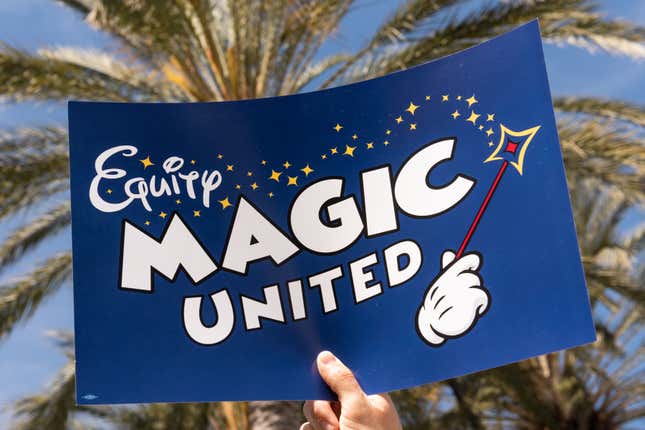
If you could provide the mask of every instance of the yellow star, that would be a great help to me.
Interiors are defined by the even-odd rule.
[[[284,164],[283,162],[283,166],[286,170],[287,169],[292,165],[287,161],[286,160]]]
[[[227,165],[226,168],[227,171],[233,171],[234,166],[232,165]]]
[[[262,165],[266,165],[267,164],[266,160],[262,160],[261,163]]]
[[[470,98],[466,99],[467,104],[468,102],[468,107],[470,107],[474,104],[478,102],[477,98],[476,100],[474,93]]]
[[[390,135],[391,134],[391,130],[389,129],[387,129],[385,133],[386,135]]]
[[[144,167],[144,171],[147,167],[152,166],[155,164],[150,160],[150,156],[149,155],[144,159],[139,160],[143,165]]]
[[[353,157],[354,155],[354,151],[356,148],[356,146],[352,147],[353,146],[346,145],[345,151],[344,151],[343,155],[347,155]]]
[[[358,139],[358,137],[355,133],[354,135],[353,133],[352,138],[354,140]]]
[[[449,100],[449,96],[447,95],[442,95],[442,102],[447,102]]]
[[[458,101],[462,99],[462,96],[460,95],[459,94],[456,98]]]
[[[161,218],[165,218],[167,215],[166,213],[162,211],[162,212],[159,213],[159,215]]]
[[[111,189],[107,189],[107,193],[110,194],[112,193],[112,190]]]
[[[428,95],[426,95],[425,98],[426,101],[428,101],[432,98]]]
[[[337,147],[332,147],[330,151],[332,155],[335,154],[339,153],[338,152]]]
[[[483,130],[484,126],[480,124],[478,128],[479,130]]]
[[[476,125],[476,122],[480,115],[475,113],[475,111],[471,111],[471,112],[470,116],[465,120],[472,123],[474,125]]]
[[[144,224],[147,226],[151,225],[150,224],[150,221],[148,220],[146,220]]]
[[[241,185],[240,184],[236,184],[235,187],[235,189],[239,190],[240,188],[241,190]]]
[[[249,186],[254,190],[256,190],[258,187],[259,189],[259,187],[256,182],[253,183]]]
[[[488,141],[488,146],[491,147],[493,146],[493,142],[491,140],[489,143]]]
[[[253,175],[253,172],[251,171],[247,171],[247,176],[249,176],[249,177]]]
[[[200,211],[201,210],[193,210],[194,217],[199,217],[201,216]]]
[[[337,123],[335,126],[336,127],[332,127],[337,131],[335,132],[339,132],[343,127],[343,126]]]
[[[412,115],[414,115],[414,112],[420,107],[418,106],[413,104],[415,103],[411,102],[410,101],[409,107],[405,110],[408,112]]]
[[[486,131],[486,135],[490,137],[493,133],[494,135],[494,130],[493,132],[492,128],[490,128]]]
[[[386,146],[389,145],[389,141],[387,140],[386,140],[382,143]]]
[[[306,177],[308,177],[308,175],[314,171],[309,165],[308,163],[306,166],[301,169],[300,170],[305,173]]]
[[[500,124],[500,128],[501,132],[498,145],[491,155],[483,162],[485,163],[496,160],[503,160],[503,157],[498,155],[506,148],[511,138],[525,138],[519,141],[514,139],[516,145],[520,145],[514,149],[519,149],[519,153],[514,158],[518,161],[510,161],[510,163],[522,176],[524,158],[528,147],[535,136],[541,127],[540,124],[531,128],[520,131],[515,131],[511,130],[502,124]]]
[[[181,200],[179,199],[177,199],[175,200],[176,204],[181,204]]]
[[[222,159],[223,157],[223,155],[222,154],[218,154],[217,157],[218,159]]]
[[[272,192],[270,192],[267,194],[269,198],[272,198],[274,195],[274,193]]]
[[[278,172],[272,169],[272,171],[271,176],[267,179],[272,180],[276,180],[274,181],[279,182],[279,178],[282,173],[283,172]]]
[[[416,130],[416,128],[417,124],[415,123],[411,123],[409,129],[412,130]]]
[[[395,120],[397,123],[398,124],[399,124],[404,121],[403,120],[402,116],[398,116]]]
[[[368,142],[366,145],[367,149],[373,149],[374,145],[373,147],[373,142]]]
[[[494,118],[495,114],[487,114],[487,120],[486,118],[487,123],[489,121],[494,121]]]
[[[459,110],[456,110],[450,115],[454,118],[452,119],[457,119],[460,115],[461,114],[457,111]]]
[[[194,159],[190,161],[190,164],[194,165],[196,163]]]
[[[298,177],[296,176],[294,177],[288,176],[288,181],[287,186],[293,185],[296,186],[298,185],[297,181]]]
[[[218,200],[218,203],[220,203],[222,207],[222,209],[226,209],[227,207],[232,206],[232,205],[228,197],[228,196],[221,200]]]
[[[327,158],[327,155],[326,154],[322,154],[321,156],[321,160],[322,158],[323,160]]]

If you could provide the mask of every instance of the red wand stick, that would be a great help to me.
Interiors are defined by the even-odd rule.
[[[498,171],[496,176],[487,193],[476,215],[469,228],[467,233],[462,242],[455,256],[455,260],[459,259],[463,254],[484,213],[505,172],[508,165],[508,161],[504,160]]]
[[[503,160],[494,180],[490,187],[455,256],[455,260],[460,258],[463,254],[470,241],[500,182],[502,177],[507,169],[509,162],[502,154],[515,160],[510,162],[520,175],[522,174],[524,159],[528,146],[540,128],[540,125],[518,132],[511,130],[502,124],[500,124],[500,128],[501,134],[499,143],[494,151],[483,163],[498,160]],[[509,140],[513,137],[515,141]]]

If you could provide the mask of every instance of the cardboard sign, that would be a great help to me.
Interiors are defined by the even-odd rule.
[[[317,352],[330,349],[354,370],[366,393],[383,392],[449,378],[595,340],[536,21],[474,48],[400,73],[343,87],[301,95],[224,103],[136,104],[70,102],[69,106],[71,153],[75,312],[78,402],[85,404],[133,402],[333,398],[314,368]]]

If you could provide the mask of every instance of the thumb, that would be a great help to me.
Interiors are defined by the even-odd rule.
[[[456,255],[453,251],[449,250],[445,250],[442,255],[441,260],[441,268],[444,269],[450,264],[454,261]]]
[[[317,358],[317,366],[321,377],[333,391],[337,394],[341,404],[359,406],[362,402],[366,401],[366,396],[351,370],[329,351],[322,351]]]

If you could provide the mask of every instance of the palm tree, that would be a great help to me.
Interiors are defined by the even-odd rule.
[[[289,94],[316,88],[325,88],[400,70],[474,45],[538,16],[545,41],[639,59],[645,58],[645,29],[632,23],[603,18],[588,0],[514,0],[475,6],[464,0],[407,0],[380,25],[365,45],[356,52],[321,57],[320,48],[334,33],[347,13],[357,7],[353,0],[58,0],[83,16],[89,24],[110,35],[117,49],[108,52],[70,48],[43,49],[34,55],[3,44],[0,50],[0,95],[7,104],[29,101],[61,102],[70,98],[90,100],[138,101],[216,101]],[[67,143],[66,129],[27,125],[0,135],[0,221],[24,221],[0,243],[0,271],[17,261],[55,233],[69,228],[70,218]],[[562,145],[574,203],[593,200],[603,189],[619,189],[625,195],[619,209],[642,203],[645,176],[645,147],[642,135],[645,119],[644,108],[621,102],[591,98],[558,98],[554,104],[560,113]],[[107,420],[122,428],[179,428],[176,423],[191,423],[191,428],[221,428],[221,422],[232,428],[293,428],[300,418],[298,404],[271,402],[246,406],[206,405],[157,405],[125,409],[81,408],[73,404],[73,367],[67,366],[46,394],[30,397],[16,404],[17,423],[25,428],[65,429],[73,425],[91,427],[95,421]],[[440,423],[457,423],[476,428],[511,417],[526,418],[506,403],[483,396],[493,388],[506,386],[502,376],[490,388],[477,376],[396,394],[411,429],[433,416]],[[8,335],[19,322],[29,319],[43,300],[70,282],[71,252],[49,256],[31,271],[0,286],[0,339]],[[592,300],[604,304],[604,313],[618,314],[623,303],[643,303],[642,285],[632,284],[626,270],[634,262],[629,258],[643,246],[643,238],[609,248],[601,256],[597,247],[582,249]],[[591,210],[586,233],[594,242],[598,226],[612,226],[618,219],[615,211]],[[594,355],[609,351],[611,343],[600,342],[592,354],[577,354],[581,367],[594,365]],[[530,377],[537,375],[541,368],[531,363],[517,366]],[[619,336],[609,325],[603,325],[608,338]],[[599,264],[603,258],[622,263],[614,266]],[[22,217],[28,207],[36,211],[36,216]],[[630,415],[642,417],[642,410],[631,410]],[[590,178],[596,183],[592,189],[585,183]],[[556,364],[555,358],[547,355],[546,362]],[[530,401],[518,395],[512,401]],[[544,384],[557,384],[546,376]],[[609,243],[607,236],[597,243]],[[620,392],[620,383],[611,389]],[[633,324],[643,324],[639,316]],[[582,203],[580,213],[588,211]]]

